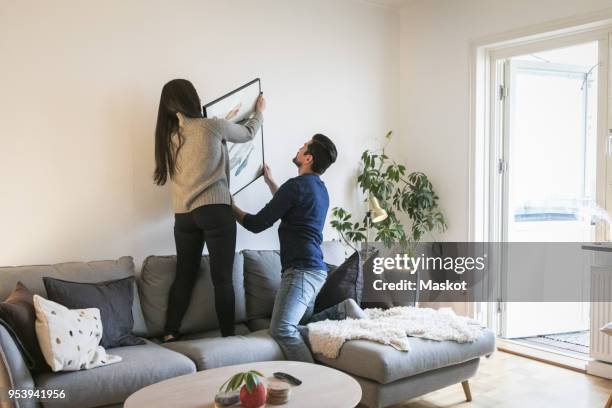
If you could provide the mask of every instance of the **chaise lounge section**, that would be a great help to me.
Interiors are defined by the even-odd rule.
[[[399,351],[391,347],[365,340],[353,340],[345,343],[336,359],[330,359],[320,355],[316,356],[318,362],[350,374],[360,383],[363,393],[362,403],[368,407],[383,407],[398,403],[453,384],[464,383],[464,388],[469,387],[467,381],[476,373],[481,356],[491,355],[495,348],[495,338],[492,331],[486,330],[483,336],[474,342],[461,344],[449,341],[443,342],[413,337],[409,338],[410,352]],[[467,391],[465,399],[471,399]]]

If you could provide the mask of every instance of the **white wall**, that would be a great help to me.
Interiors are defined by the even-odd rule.
[[[0,206],[0,265],[111,258],[130,253],[139,263],[146,255],[174,253],[169,189],[154,186],[150,177],[153,169],[153,130],[161,85],[175,76],[192,79],[204,103],[259,75],[268,101],[265,126],[266,154],[279,182],[295,174],[290,158],[310,134],[321,131],[331,136],[339,146],[340,158],[324,177],[330,191],[331,205],[360,206],[354,180],[359,154],[389,129],[397,130],[394,152],[412,169],[427,172],[436,187],[450,227],[443,239],[466,240],[468,232],[468,69],[470,40],[611,6],[609,0],[415,0],[400,11],[351,0],[257,1],[117,1],[0,1]],[[256,237],[239,228],[238,247],[270,248],[278,246],[275,229]],[[255,211],[270,197],[261,181],[236,198],[247,210]],[[327,227],[325,239],[336,237]]]
[[[14,1],[0,0],[0,161],[2,170],[0,188],[0,265],[25,264],[112,258],[129,254],[139,263],[146,255],[174,253],[170,190],[152,185],[154,129],[161,86],[168,80],[180,76],[193,81],[204,103],[259,75],[269,104],[265,118],[266,156],[279,182],[296,174],[290,159],[312,133],[325,132],[338,144],[339,160],[324,176],[333,205],[358,206],[354,178],[360,151],[374,143],[372,139],[397,125],[399,62],[399,14],[389,9],[355,1],[220,1]],[[268,248],[278,246],[275,229],[256,238],[239,227],[238,247]],[[270,197],[262,181],[236,199],[246,210],[258,210]],[[329,227],[325,232],[325,239],[336,237]]]
[[[411,168],[419,169],[429,175],[440,197],[440,203],[449,221],[449,228],[443,239],[451,241],[468,240],[469,114],[469,63],[471,42],[480,38],[559,19],[592,12],[612,6],[609,0],[417,0],[403,8],[401,13],[400,66],[401,77],[400,92],[400,113],[401,153]]]

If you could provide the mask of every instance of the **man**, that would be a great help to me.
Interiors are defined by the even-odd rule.
[[[260,211],[255,215],[247,214],[233,204],[234,212],[239,223],[249,231],[257,233],[269,228],[280,218],[281,222],[278,230],[280,245],[282,272],[281,286],[275,301],[270,328],[271,335],[279,344],[288,360],[313,362],[313,358],[298,329],[298,324],[307,322],[311,318],[316,296],[326,280],[327,270],[321,249],[322,233],[329,204],[328,192],[320,177],[336,159],[337,155],[336,147],[329,138],[321,134],[316,134],[299,149],[293,160],[298,169],[298,176],[289,180],[279,187],[273,179],[269,167],[264,164],[264,179],[273,195],[272,200]]]

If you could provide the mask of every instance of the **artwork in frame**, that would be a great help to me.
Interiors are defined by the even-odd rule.
[[[230,190],[231,194],[235,194],[241,191],[262,175],[262,168],[264,160],[264,152],[263,125],[251,141],[244,143],[236,143],[226,142],[229,156]],[[261,83],[259,77],[221,97],[203,106],[205,118],[225,118],[231,110],[237,110],[237,114],[230,120],[235,123],[239,123],[249,118],[254,112],[257,99],[261,92]]]

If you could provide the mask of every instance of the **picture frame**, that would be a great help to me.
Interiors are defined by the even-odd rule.
[[[264,153],[264,131],[262,125],[251,141],[244,143],[238,143],[226,142],[229,159],[230,177],[228,181],[231,195],[237,194],[242,191],[263,175],[262,171],[265,158]],[[209,118],[215,117],[225,118],[230,111],[238,108],[235,116],[229,120],[235,123],[239,123],[247,119],[253,114],[257,100],[261,92],[261,78],[255,78],[247,83],[208,103],[203,106],[204,117]]]

